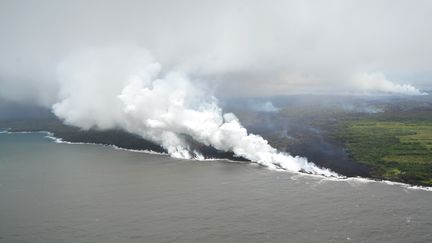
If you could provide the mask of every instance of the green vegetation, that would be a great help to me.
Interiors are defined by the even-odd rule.
[[[370,165],[374,169],[373,176],[379,178],[405,182],[413,184],[427,185],[432,186],[432,122],[423,120],[407,120],[391,121],[384,119],[362,118],[364,119],[349,119],[340,123],[335,137],[343,141],[347,147],[352,157],[358,161]]]

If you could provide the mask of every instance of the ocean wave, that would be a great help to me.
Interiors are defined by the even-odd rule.
[[[432,191],[432,187],[422,186],[416,185],[412,185],[405,183],[386,180],[374,179],[372,178],[356,177],[336,178],[324,177],[320,177],[321,181],[335,181],[346,182],[352,185],[366,184],[373,183],[379,183],[388,185],[393,186],[397,186],[405,189],[414,190]]]
[[[9,131],[12,129],[8,128],[1,128],[0,131],[1,134],[31,134],[38,133],[50,135],[50,136],[54,134],[48,131]],[[4,130],[1,130],[2,129]]]

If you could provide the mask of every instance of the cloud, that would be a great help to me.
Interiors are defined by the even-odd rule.
[[[411,85],[407,84],[397,84],[392,82],[387,79],[383,73],[373,72],[375,73],[365,73],[357,75],[354,79],[354,84],[358,88],[360,92],[371,94],[378,94],[382,93],[387,94],[410,95],[427,95],[427,93],[423,92]]]
[[[18,99],[23,98],[47,105],[55,100],[58,87],[56,78],[58,64],[74,51],[100,45],[130,43],[149,49],[166,68],[181,70],[213,87],[218,96],[262,96],[301,93],[334,92],[335,87],[347,92],[352,88],[347,81],[357,73],[369,73],[378,70],[399,80],[412,80],[412,85],[422,89],[431,88],[432,36],[428,23],[432,23],[432,2],[420,0],[415,2],[399,0],[367,1],[334,1],[330,3],[318,1],[276,0],[269,3],[256,0],[209,1],[188,0],[172,1],[162,0],[158,1],[114,0],[103,2],[95,0],[58,1],[38,0],[3,0],[0,14],[0,85],[5,88],[0,91],[0,95]]]

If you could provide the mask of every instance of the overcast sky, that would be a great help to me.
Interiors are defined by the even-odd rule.
[[[432,89],[432,1],[387,0],[357,1],[291,1],[287,0],[257,1],[248,0],[214,1],[200,0],[192,1],[152,1],[108,0],[102,1],[82,0],[66,1],[0,0],[0,95],[9,98],[25,97],[49,104],[57,92],[56,74],[58,65],[68,55],[80,49],[104,45],[134,45],[148,49],[161,64],[163,71],[179,70],[216,88],[218,96],[261,96],[299,93],[352,92],[361,87],[383,89],[394,84],[409,84],[421,89]],[[370,85],[378,79],[385,79],[381,86]],[[391,90],[401,90],[403,86],[396,86]],[[361,82],[370,82],[365,87]]]

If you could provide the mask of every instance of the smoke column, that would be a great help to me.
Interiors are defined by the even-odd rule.
[[[356,75],[354,79],[354,84],[358,87],[360,91],[367,93],[382,93],[404,95],[428,95],[426,92],[422,92],[418,89],[411,85],[407,84],[396,84],[387,79],[383,73],[375,72],[373,73],[364,73]]]
[[[223,151],[232,151],[237,155],[273,169],[281,169],[296,172],[300,171],[328,176],[337,176],[337,174],[327,169],[320,168],[301,157],[294,157],[278,151],[259,135],[249,134],[233,113],[223,113],[217,102],[216,98],[192,81],[183,73],[176,71],[162,73],[161,67],[145,49],[134,47],[105,47],[94,49],[89,49],[76,52],[59,65],[58,70],[60,91],[59,96],[59,101],[52,106],[53,112],[66,123],[86,129],[95,128],[100,129],[119,128],[138,135],[157,143],[166,149],[172,157],[188,159],[201,156],[196,152],[191,150],[184,138],[188,136],[199,142]]]

